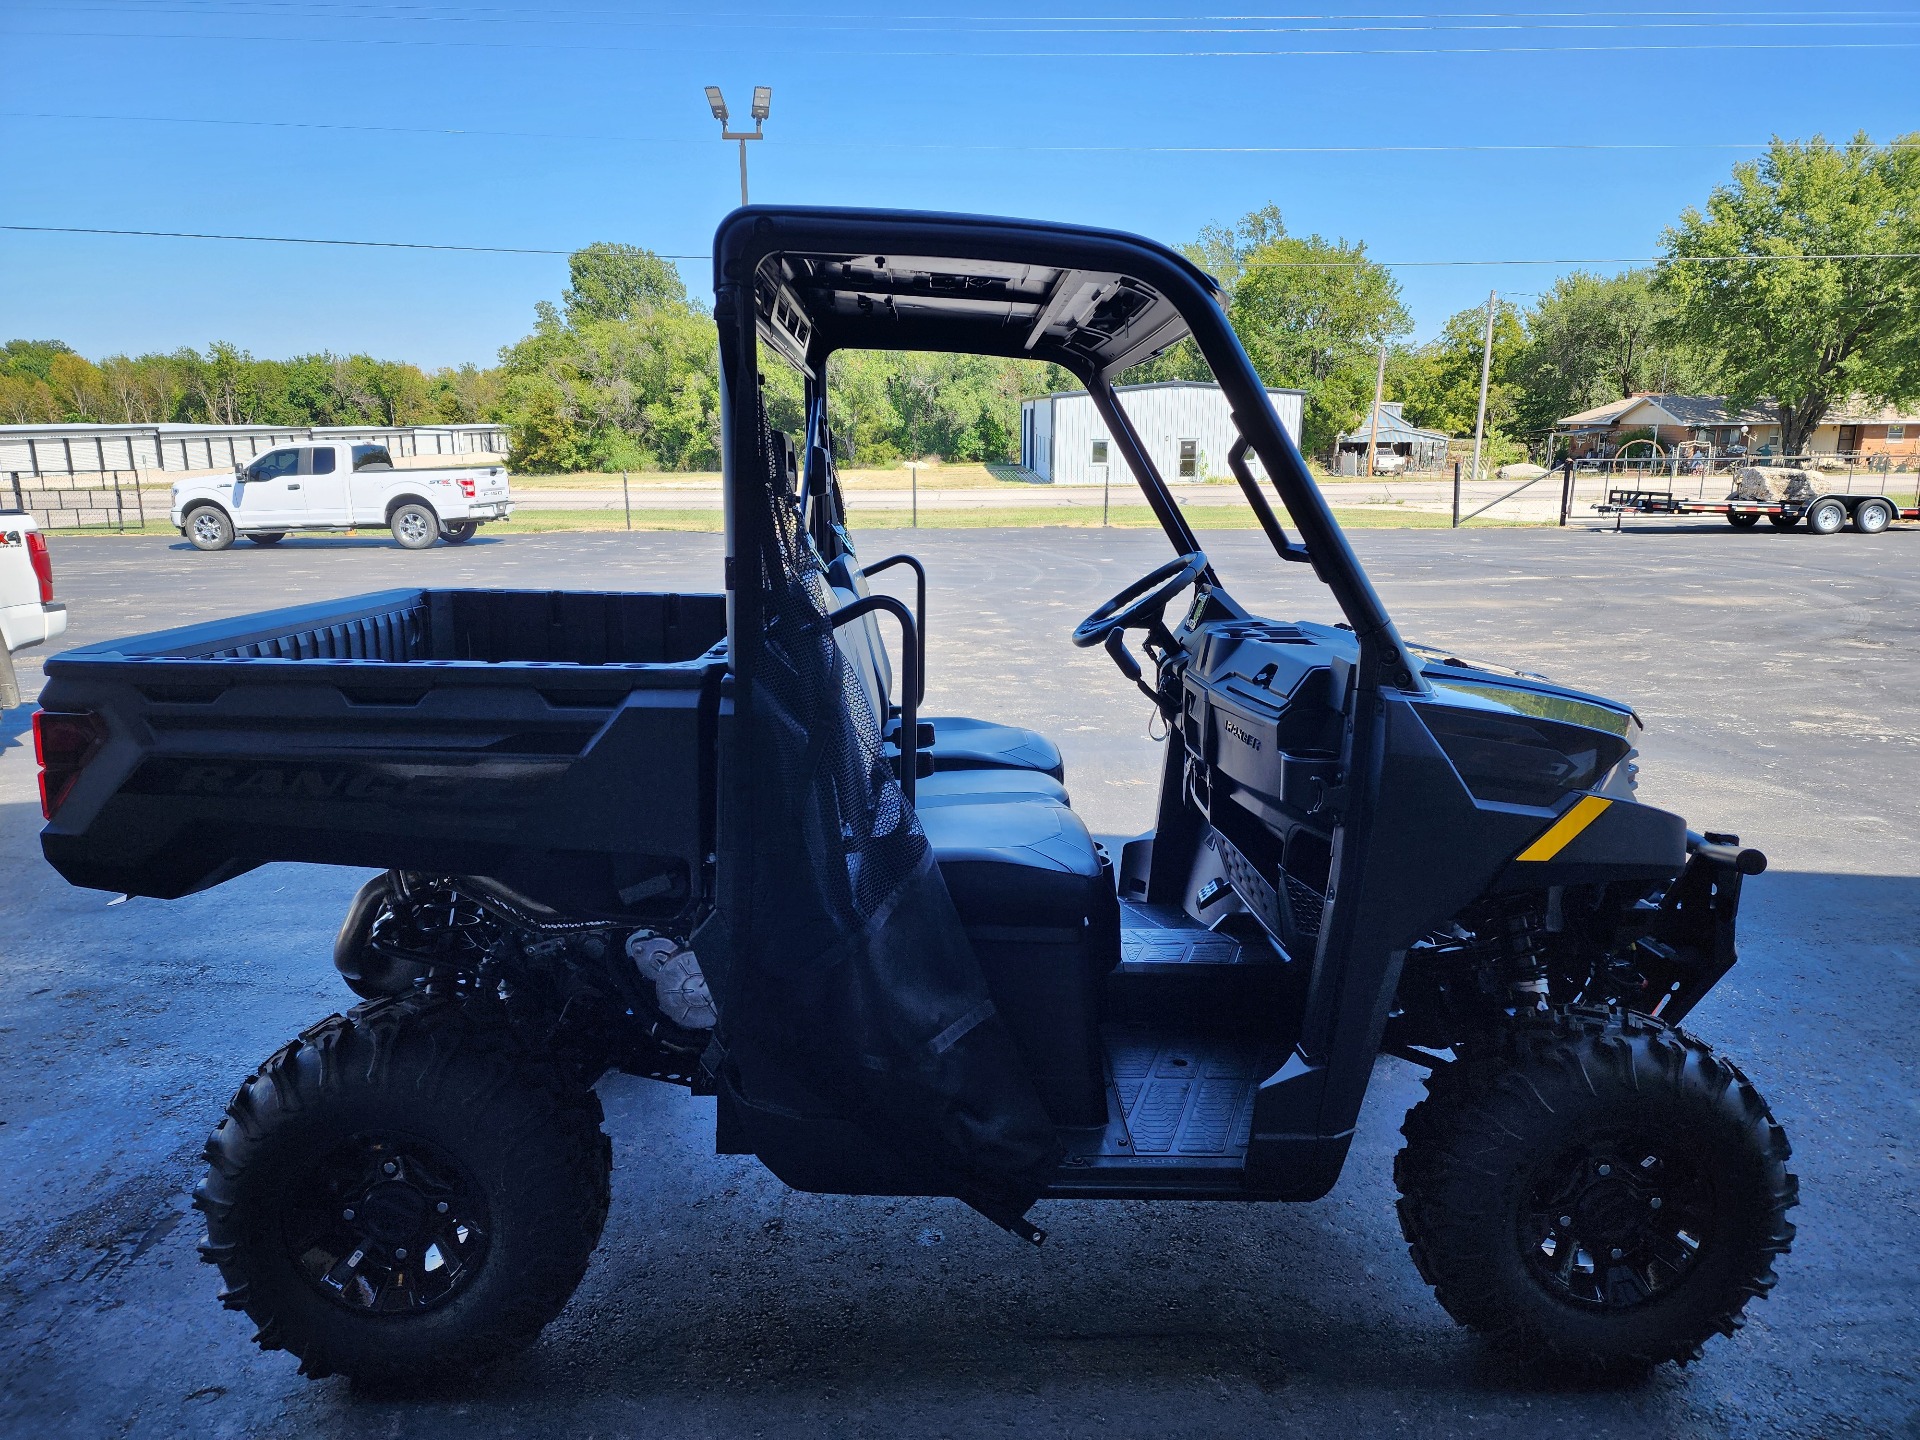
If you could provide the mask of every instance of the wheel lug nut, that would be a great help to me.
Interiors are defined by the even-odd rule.
[[[348,1208],[343,1211],[343,1220],[350,1222],[356,1218],[356,1212],[353,1208]]]
[[[393,1161],[389,1161],[384,1164],[383,1168],[384,1174],[393,1175],[397,1173],[397,1163]],[[1602,1172],[1605,1173],[1604,1166]]]
[[[1613,1260],[1620,1260],[1623,1256],[1624,1252],[1620,1247],[1615,1247],[1610,1250],[1610,1255]]]
[[[1597,1170],[1598,1176],[1605,1177],[1611,1174],[1611,1165],[1603,1163],[1598,1166]]]
[[[442,1201],[436,1204],[436,1212],[442,1214],[448,1213],[449,1209],[448,1202]],[[1658,1203],[1656,1199],[1655,1203],[1656,1207]]]
[[[1559,1217],[1559,1224],[1563,1227],[1570,1227],[1572,1224],[1572,1217],[1569,1215],[1563,1215]]]
[[[405,1261],[408,1256],[408,1250],[404,1247],[397,1247],[394,1252],[394,1256],[396,1260]],[[1617,1250],[1615,1254],[1616,1259],[1619,1253]]]
[[[1658,1210],[1663,1204],[1662,1198],[1658,1196],[1654,1196],[1649,1200],[1650,1208]]]

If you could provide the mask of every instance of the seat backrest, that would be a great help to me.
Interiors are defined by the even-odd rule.
[[[836,631],[842,649],[868,693],[883,731],[891,708],[892,667],[881,619],[877,612],[871,612]],[[850,555],[841,555],[827,566],[827,576],[836,596],[836,605],[844,605],[869,594],[870,590],[856,560]]]

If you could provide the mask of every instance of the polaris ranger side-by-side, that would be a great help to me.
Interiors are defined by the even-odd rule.
[[[1396,1166],[1400,1220],[1418,1267],[1453,1316],[1519,1353],[1607,1369],[1688,1360],[1770,1288],[1796,1194],[1785,1137],[1749,1081],[1678,1025],[1732,964],[1740,888],[1765,857],[1635,800],[1629,707],[1403,641],[1279,423],[1207,277],[1172,250],[1128,235],[1026,221],[754,206],[725,219],[714,245],[728,535],[724,593],[702,595],[403,590],[84,648],[53,660],[38,722],[50,861],[74,884],[173,898],[278,859],[380,867],[344,922],[334,959],[365,1003],[307,1029],[247,1078],[212,1135],[197,1200],[227,1302],[312,1375],[438,1376],[527,1341],[567,1303],[607,1215],[610,1155],[592,1085],[616,1068],[714,1096],[718,1152],[755,1155],[782,1181],[809,1192],[956,1197],[1028,1241],[1039,1199],[1313,1200],[1336,1183],[1379,1054],[1429,1070]],[[1171,544],[1172,557],[1089,615],[1073,633],[1148,695],[1167,725],[1154,829],[1109,854],[1071,809],[1060,753],[1044,735],[982,717],[923,717],[925,573],[911,556],[861,561],[841,502],[826,385],[841,349],[915,349],[1047,359],[1079,375]],[[1345,617],[1338,626],[1251,615],[1207,557],[1114,395],[1114,377],[1190,335],[1215,373],[1239,427],[1230,466],[1279,563],[1309,566]],[[779,363],[805,376],[805,429],[770,429],[760,374]],[[920,604],[869,591],[868,576],[901,564],[917,572]]]

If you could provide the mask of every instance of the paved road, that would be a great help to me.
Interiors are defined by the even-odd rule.
[[[286,1356],[255,1353],[244,1321],[217,1308],[184,1200],[203,1133],[248,1067],[301,1025],[348,1002],[325,957],[356,874],[282,865],[171,905],[69,890],[38,862],[30,750],[0,751],[0,1294],[0,1435],[1023,1435],[1173,1436],[1404,1432],[1433,1436],[1920,1435],[1916,1022],[1920,1015],[1920,813],[1910,783],[1920,750],[1920,532],[1865,539],[1731,533],[1724,526],[1665,531],[1360,532],[1355,541],[1407,633],[1632,699],[1646,718],[1644,795],[1767,848],[1776,867],[1750,888],[1741,964],[1693,1018],[1763,1086],[1795,1141],[1805,1200],[1777,1295],[1699,1365],[1626,1388],[1557,1387],[1489,1356],[1439,1311],[1408,1262],[1392,1216],[1389,1168],[1415,1078],[1383,1059],[1348,1169],[1330,1197],[1309,1206],[1043,1205],[1049,1245],[1031,1254],[951,1203],[852,1200],[791,1194],[748,1159],[711,1157],[711,1103],[625,1078],[603,1086],[616,1148],[616,1194],[605,1241],[576,1300],[534,1349],[473,1384],[410,1400],[299,1380]],[[1061,739],[1078,807],[1104,832],[1144,825],[1156,750],[1141,700],[1066,633],[1081,614],[1165,553],[1153,534],[929,531],[911,539],[933,570],[931,688],[936,703],[1035,723]],[[416,582],[653,588],[714,583],[717,536],[515,536],[414,555],[371,541],[313,541],[206,556],[157,540],[55,542],[77,642],[280,603]],[[1328,616],[1312,582],[1240,531],[1207,537],[1227,582],[1269,614]]]

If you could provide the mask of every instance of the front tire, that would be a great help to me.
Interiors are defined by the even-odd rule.
[[[419,1382],[463,1373],[531,1341],[564,1307],[585,1271],[608,1212],[611,1154],[597,1097],[519,1046],[482,998],[417,991],[330,1017],[278,1051],[244,1082],[205,1146],[210,1168],[194,1194],[208,1225],[201,1256],[221,1269],[224,1304],[255,1321],[257,1345],[293,1352],[311,1379],[335,1373],[386,1384]]]
[[[1402,1227],[1415,1262],[1449,1315],[1508,1351],[1589,1371],[1637,1371],[1665,1361],[1689,1362],[1714,1333],[1730,1334],[1742,1324],[1745,1305],[1774,1286],[1773,1261],[1790,1249],[1795,1227],[1784,1218],[1798,1198],[1787,1139],[1758,1093],[1737,1068],[1685,1033],[1640,1015],[1575,1010],[1517,1024],[1494,1052],[1469,1056],[1430,1075],[1427,1097],[1408,1114],[1395,1170]]]
[[[230,517],[216,505],[207,504],[194,508],[184,518],[184,528],[187,539],[196,549],[207,552],[223,551],[234,544],[235,534]]]
[[[1837,499],[1825,499],[1815,503],[1806,514],[1807,527],[1813,533],[1824,536],[1838,533],[1845,525],[1848,519],[1846,506]]]
[[[437,517],[429,507],[416,501],[397,506],[390,517],[390,528],[395,540],[401,547],[411,550],[422,550],[430,547],[440,535],[440,525]]]

